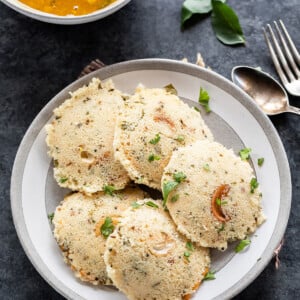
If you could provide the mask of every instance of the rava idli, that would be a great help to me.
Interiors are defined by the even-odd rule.
[[[98,78],[93,78],[89,84],[80,88],[71,94],[71,98],[54,110],[54,118],[50,125],[46,125],[47,136],[46,141],[49,148],[49,155],[54,159],[54,176],[60,186],[87,193],[92,193],[103,190],[108,185],[113,185],[115,189],[123,189],[129,181],[127,173],[121,164],[114,159],[113,147],[114,131],[117,112],[120,107],[122,107],[123,101],[121,92],[114,88],[112,81],[102,82]]]
[[[106,239],[113,230],[118,221],[120,214],[134,202],[145,198],[146,194],[138,188],[128,188],[123,191],[114,192],[110,195],[99,192],[90,196],[80,193],[75,193],[66,197],[56,209],[53,220],[55,238],[63,253],[66,263],[70,265],[76,276],[82,280],[94,284],[112,284],[106,273],[106,268],[103,257]]]
[[[134,95],[125,101],[125,107],[119,114],[116,127],[114,143],[115,156],[124,166],[132,180],[140,184],[144,184],[150,187],[160,190],[160,183],[164,167],[168,164],[170,158],[173,151],[178,148],[198,140],[207,139],[213,140],[212,134],[204,122],[200,114],[186,104],[174,93],[174,89],[166,88],[146,88],[139,85]]]
[[[188,300],[188,295],[193,294],[199,286],[209,268],[210,262],[209,253],[208,249],[196,246],[190,242],[176,230],[175,224],[159,202],[151,199],[147,199],[136,203],[124,212],[114,232],[107,238],[106,251],[104,256],[108,274],[117,288],[121,291],[125,293],[128,298],[133,300],[142,299],[163,299],[181,300],[185,295]]]
[[[194,242],[204,247],[213,247],[223,250],[227,248],[227,242],[239,239],[241,240],[254,231],[265,219],[261,206],[261,194],[253,170],[248,162],[235,155],[233,151],[216,142],[204,141],[198,141],[193,144],[174,152],[162,178],[162,188],[166,206],[179,231]]]

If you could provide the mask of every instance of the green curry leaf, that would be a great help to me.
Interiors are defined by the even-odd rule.
[[[195,14],[206,14],[210,12],[211,12],[212,9],[211,0],[185,0],[182,6],[181,17],[181,25],[183,26],[185,22],[189,19]]]
[[[238,17],[232,8],[226,4],[221,1],[217,0],[212,0],[212,17],[211,15],[212,26],[216,36],[221,42],[227,45],[244,44],[245,40],[242,29],[240,25]]]

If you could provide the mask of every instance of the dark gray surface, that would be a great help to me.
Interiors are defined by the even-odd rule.
[[[90,24],[68,27],[46,24],[21,16],[0,3],[0,123],[0,139],[1,143],[0,158],[0,221],[1,248],[0,255],[0,299],[58,299],[62,298],[43,280],[30,264],[21,247],[13,226],[10,208],[9,190],[11,169],[18,146],[27,128],[41,108],[61,89],[76,78],[83,67],[93,59],[98,57],[108,64],[131,59],[153,57],[180,59],[185,56],[193,62],[197,50],[201,52],[207,63],[213,69],[228,78],[232,67],[239,64],[248,64],[254,66],[260,66],[266,71],[276,75],[261,33],[261,27],[266,23],[282,17],[297,46],[300,50],[300,0],[278,1],[251,0],[247,1],[228,1],[238,12],[247,40],[247,47],[227,47],[219,43],[212,34],[209,17],[197,23],[193,21],[183,33],[179,25],[181,0],[146,1],[140,0],[133,0],[129,5],[112,16]],[[287,114],[271,118],[280,135],[290,162],[293,184],[293,206],[286,235],[286,242],[281,254],[281,268],[276,272],[273,261],[258,278],[235,299],[295,299],[300,297],[300,223],[300,190],[300,135],[299,116]],[[291,105],[300,106],[300,98],[291,98]]]

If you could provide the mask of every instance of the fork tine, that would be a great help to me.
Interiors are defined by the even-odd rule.
[[[298,78],[300,77],[300,72],[291,53],[288,47],[284,37],[283,36],[276,21],[274,21],[274,22],[277,32],[282,44],[286,54],[286,56],[293,70],[296,75],[297,79]]]
[[[275,67],[280,78],[284,85],[289,83],[283,71],[278,59],[276,55],[273,47],[266,32],[265,28],[263,28],[263,31],[267,45],[269,49],[271,56],[272,59]]]
[[[282,51],[277,40],[270,24],[267,24],[267,28],[268,28],[272,39],[275,47],[276,52],[278,56],[280,62],[288,77],[290,81],[294,81],[295,79],[295,78],[290,69]]]
[[[282,20],[280,18],[279,22],[284,33],[289,44],[291,50],[298,64],[299,66],[300,64],[300,55],[295,46],[295,45],[292,40]]]

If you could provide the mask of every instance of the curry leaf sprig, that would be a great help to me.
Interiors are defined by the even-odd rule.
[[[193,15],[197,14],[204,15],[211,13],[211,21],[213,30],[218,40],[227,45],[245,44],[245,38],[237,15],[233,9],[229,5],[225,4],[226,0],[185,0],[182,5],[181,18],[181,22],[182,28],[186,21],[190,19]]]

